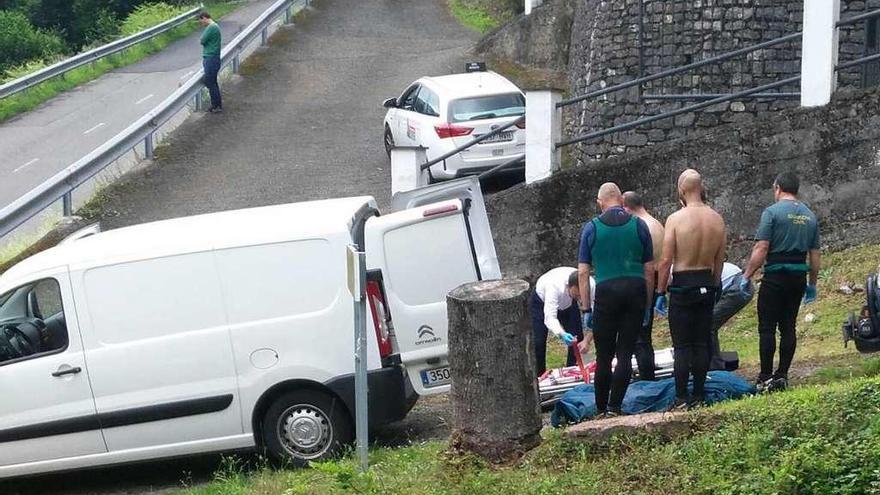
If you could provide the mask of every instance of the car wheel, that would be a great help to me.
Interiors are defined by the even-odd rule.
[[[393,149],[395,145],[393,135],[390,128],[386,124],[385,128],[384,139],[385,150],[390,159],[392,147]]]
[[[287,463],[302,467],[306,466],[310,461],[325,460],[339,455],[347,444],[351,443],[353,436],[352,426],[349,414],[340,400],[325,393],[309,390],[300,390],[282,395],[268,409],[263,420],[263,445],[272,460],[279,463]]]

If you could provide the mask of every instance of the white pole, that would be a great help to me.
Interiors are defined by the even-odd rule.
[[[556,105],[561,99],[561,94],[555,91],[545,90],[527,91],[526,97],[526,183],[530,183],[545,179],[560,168],[560,151],[555,147],[561,136],[561,110],[556,109]]]
[[[347,257],[349,289],[353,297],[354,321],[355,399],[355,418],[356,450],[360,468],[364,473],[368,468],[368,395],[366,343],[366,309],[365,286],[366,279],[365,260],[365,253],[356,246],[348,247]]]
[[[836,88],[837,76],[835,69],[838,58],[838,30],[836,26],[840,16],[840,0],[804,0],[802,47],[801,78],[801,107],[823,106],[829,103]]]
[[[533,9],[538,6],[542,4],[543,0],[524,0],[525,4],[524,5],[524,11],[525,15],[530,15]]]
[[[418,146],[413,147],[396,147],[391,150],[392,197],[395,193],[413,190],[428,185],[428,172],[420,170],[421,165],[427,162],[426,153],[426,148]]]

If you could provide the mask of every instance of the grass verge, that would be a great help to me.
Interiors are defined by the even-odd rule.
[[[615,438],[605,446],[592,447],[569,440],[556,431],[545,433],[545,442],[514,466],[491,467],[474,458],[455,458],[445,455],[445,443],[433,442],[394,449],[375,449],[371,455],[372,469],[361,475],[351,459],[314,464],[313,469],[290,471],[258,470],[247,474],[234,462],[221,469],[212,483],[182,490],[186,495],[341,494],[500,494],[647,494],[656,495],[702,494],[725,495],[765,493],[784,494],[860,494],[880,492],[880,391],[880,377],[813,387],[803,387],[784,393],[741,400],[692,413],[694,433],[689,437],[669,442],[649,433]]]
[[[199,28],[198,22],[193,20],[152,39],[136,45],[124,51],[101,59],[93,63],[70,71],[63,75],[44,82],[25,91],[0,100],[0,123],[17,115],[31,110],[48,100],[61,93],[91,81],[112,70],[132,64],[160,51],[171,43],[189,35]],[[215,18],[219,18],[240,7],[243,3],[221,1],[219,2],[206,2],[205,7]]]
[[[449,6],[453,15],[462,25],[481,33],[486,33],[496,28],[504,22],[511,18],[515,12],[510,6],[510,2],[498,0],[449,0]]]

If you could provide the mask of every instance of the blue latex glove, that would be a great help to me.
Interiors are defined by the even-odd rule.
[[[817,289],[816,285],[807,285],[803,299],[803,304],[811,304],[816,300],[817,296]]]
[[[582,313],[582,328],[585,330],[592,330],[593,326],[593,312]]]
[[[651,312],[650,308],[647,308],[643,319],[643,327],[647,327],[650,324],[652,315]]]
[[[570,346],[574,345],[577,341],[576,337],[571,334],[567,332],[564,332],[558,336],[561,342],[566,346]]]
[[[668,316],[668,296],[664,294],[658,297],[655,306],[655,312],[663,317]]]
[[[740,290],[745,296],[751,297],[753,293],[752,290],[753,290],[750,279],[743,277],[739,285]]]

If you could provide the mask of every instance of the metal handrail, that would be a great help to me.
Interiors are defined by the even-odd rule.
[[[718,63],[748,53],[798,39],[802,36],[802,32],[797,32],[750,46],[705,59],[679,67],[611,86],[558,102],[555,108],[560,108],[586,100],[639,85],[659,79],[690,71],[703,66]]]
[[[555,145],[556,149],[572,144],[592,139],[596,139],[611,134],[632,129],[656,121],[674,117],[678,115],[695,111],[721,103],[743,98],[743,97],[780,87],[800,80],[802,76],[798,75],[789,78],[735,93],[726,95],[703,102],[653,116],[645,118],[599,131],[589,133],[576,137],[561,141]]]
[[[728,95],[728,93],[702,93],[698,94],[642,94],[642,100],[671,100],[675,101],[698,100],[706,100]],[[769,92],[767,93],[759,93],[743,96],[743,98],[752,98],[756,99],[767,98],[777,99],[790,98],[801,98],[800,92]]]
[[[142,42],[164,33],[177,27],[195,17],[202,11],[203,5],[197,7],[174,18],[135,34],[115,41],[94,49],[79,54],[9,82],[0,86],[0,99],[4,98],[25,90],[52,78],[62,75],[74,69],[108,56],[122,51]]]
[[[860,21],[880,16],[880,9],[868,12],[843,19],[838,20],[835,27],[843,27],[854,24]]]
[[[421,165],[420,171],[423,171],[434,165],[443,161],[487,139],[499,134],[507,129],[525,121],[525,115],[524,115],[502,126],[497,128],[486,134],[481,135],[447,153],[444,154]]]
[[[850,61],[838,64],[835,66],[835,70],[838,71],[854,66],[866,64],[873,61],[880,60],[880,53],[872,55],[863,57]]]
[[[506,169],[525,162],[525,154],[521,154],[512,159],[491,168],[478,174],[478,178],[481,180],[484,180]]]
[[[189,101],[201,96],[203,71],[199,71],[167,98],[138,120],[99,147],[56,174],[0,210],[0,237],[4,236],[60,199],[71,193],[75,188],[101,171],[140,143],[152,138],[152,134],[186,106]],[[292,7],[299,6],[303,8],[309,4],[309,0],[278,0],[221,50],[221,67],[225,67],[234,61],[257,35],[265,32],[278,17]]]

